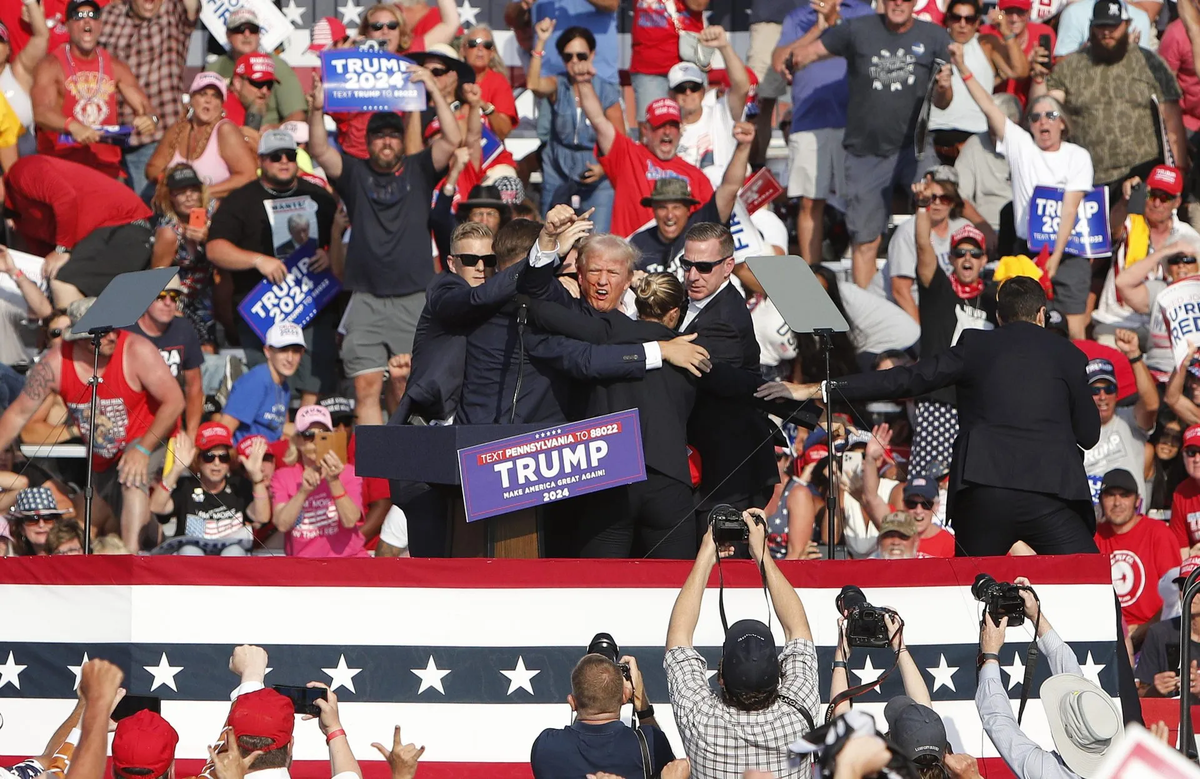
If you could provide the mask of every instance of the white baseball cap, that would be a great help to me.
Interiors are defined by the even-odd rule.
[[[695,64],[691,62],[681,61],[672,66],[668,74],[668,82],[669,88],[673,89],[684,83],[693,82],[705,86],[707,82],[704,72]]]
[[[291,346],[299,346],[306,349],[302,328],[294,323],[285,321],[276,323],[266,333],[265,346],[275,348],[285,348]]]

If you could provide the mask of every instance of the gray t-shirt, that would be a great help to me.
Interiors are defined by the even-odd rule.
[[[866,290],[860,288],[851,281],[843,281],[838,284],[839,293],[851,326],[850,338],[858,352],[875,354],[894,349],[906,349],[916,344],[920,337],[920,326],[909,314],[895,304],[880,300],[877,296]]]
[[[1148,438],[1148,431],[1141,430],[1136,421],[1133,406],[1119,408],[1107,424],[1102,426],[1098,443],[1084,454],[1084,464],[1092,494],[1093,503],[1098,504],[1103,477],[1108,471],[1118,468],[1127,470],[1135,477],[1144,506],[1149,504],[1144,477],[1144,446]]]
[[[955,163],[955,168],[959,175],[959,193],[966,200],[970,201],[994,230],[1000,230],[1000,220],[1002,209],[1012,201],[1012,186],[1009,162],[1003,155],[998,153],[989,132],[972,135],[964,144]]]
[[[888,156],[913,142],[917,120],[931,79],[935,76],[934,59],[949,61],[947,32],[942,28],[921,20],[915,20],[910,28],[901,34],[889,30],[882,14],[870,14],[845,20],[823,32],[820,39],[829,53],[846,58],[849,83],[849,99],[844,147],[856,156]]]
[[[915,242],[915,218],[910,218],[896,228],[889,242],[887,261],[872,279],[870,289],[895,303],[892,291],[891,280],[895,277],[914,279],[912,294],[914,301],[919,301],[918,286],[915,281],[917,274],[917,258]],[[943,237],[935,231],[931,231],[931,240],[936,257],[942,270],[949,274],[954,270],[950,262],[950,239],[957,230],[972,223],[962,218],[950,218],[949,228]]]

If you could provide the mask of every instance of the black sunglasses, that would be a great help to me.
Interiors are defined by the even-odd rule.
[[[1092,385],[1090,389],[1093,396],[1106,395],[1117,395],[1117,386],[1106,382]]]
[[[1193,256],[1183,255],[1177,255],[1167,259],[1167,264],[1172,266],[1186,264],[1197,264],[1197,258]]]
[[[224,464],[229,464],[232,460],[231,454],[227,452],[223,453],[203,452],[200,456],[201,460],[206,463],[211,463],[218,460]]]
[[[311,440],[315,439],[318,431],[310,429],[299,433],[302,438],[306,440]]]
[[[584,62],[589,60],[591,56],[591,52],[565,52],[562,56],[564,62],[571,62],[572,60],[576,60],[580,62]]]
[[[297,150],[279,150],[266,155],[264,155],[269,162],[279,163],[284,161],[295,162],[297,158]]]
[[[973,25],[979,18],[977,14],[964,15],[952,13],[949,13],[945,15],[946,24],[952,24],[963,21]]]
[[[372,22],[370,25],[370,29],[377,32],[386,29],[396,31],[399,27],[399,23],[395,20],[387,22]]]
[[[1183,451],[1184,456],[1188,458],[1192,458],[1200,456],[1200,447],[1185,447]]]
[[[245,24],[228,30],[228,34],[244,34],[248,33],[256,35],[260,33],[260,29],[257,25],[249,24]]]
[[[444,76],[451,71],[447,69],[443,68],[429,68],[430,74],[437,78]]]
[[[489,39],[476,38],[468,41],[467,46],[472,49],[482,46],[485,50],[492,50],[496,47],[494,41]]]
[[[704,86],[696,82],[685,82],[673,88],[672,91],[679,93],[692,93],[704,91]]]
[[[981,258],[986,254],[982,249],[962,247],[955,247],[951,253],[954,258],[961,258],[969,256],[975,258]]]
[[[57,514],[53,514],[51,515],[26,515],[22,517],[23,523],[32,525],[44,523],[53,525],[62,516]]]
[[[485,268],[494,268],[497,264],[497,255],[493,253],[484,255],[470,254],[457,254],[452,256],[462,265],[468,267],[475,267],[482,261]]]
[[[932,510],[933,506],[932,502],[922,499],[905,499],[904,502],[905,507],[909,509],[914,509],[919,507],[928,510]]]
[[[711,262],[692,261],[685,258],[679,259],[684,272],[693,269],[704,275],[711,273],[716,267],[722,264],[725,260],[730,259],[733,255],[724,257],[717,261]]]
[[[247,81],[253,89],[260,90],[266,88],[273,88],[275,81],[273,80],[253,80],[247,79]]]

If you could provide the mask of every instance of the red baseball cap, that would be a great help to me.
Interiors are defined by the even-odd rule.
[[[242,77],[252,81],[262,81],[267,80],[278,81],[273,60],[270,55],[261,53],[248,53],[240,57],[235,64],[234,75]]]
[[[818,462],[828,457],[829,452],[828,447],[823,443],[812,445],[803,452],[801,459],[801,467]]]
[[[198,429],[196,439],[197,448],[201,451],[206,451],[217,446],[233,447],[233,443],[229,430],[222,424],[215,422],[208,422],[201,425]]]
[[[430,139],[435,135],[441,132],[440,120],[434,117],[426,127],[423,134],[424,140],[428,141]]]
[[[1186,447],[1190,445],[1200,446],[1200,424],[1187,427],[1183,434],[1183,446]]]
[[[951,246],[954,247],[965,241],[970,241],[975,243],[979,248],[986,248],[986,241],[985,237],[981,231],[973,225],[968,224],[963,226],[953,233],[951,240]]]
[[[265,688],[254,692],[241,695],[234,702],[228,718],[228,724],[233,730],[235,738],[246,736],[269,739],[270,743],[260,749],[270,751],[286,746],[291,742],[295,723],[294,705],[288,698],[272,689]]]
[[[179,740],[178,732],[157,713],[147,710],[142,710],[119,721],[112,743],[112,761],[115,774],[133,779],[145,779],[145,775],[126,773],[126,769],[148,769],[150,777],[158,777],[167,773],[175,758],[175,750]]]
[[[273,456],[277,461],[281,461],[287,451],[288,445],[288,441],[283,439],[273,442],[268,442],[267,447],[266,456]],[[266,440],[264,436],[258,435],[252,435],[244,438],[238,443],[236,449],[240,458],[248,458],[250,454],[250,448],[256,440]]]
[[[308,51],[313,52],[320,52],[334,43],[339,42],[348,37],[348,32],[345,24],[335,17],[322,17],[311,27],[311,41]]]
[[[653,129],[669,122],[681,123],[681,113],[678,104],[670,98],[660,98],[651,102],[646,108],[646,121]]]
[[[1178,584],[1183,583],[1190,574],[1198,567],[1200,567],[1200,556],[1192,556],[1183,561],[1179,569],[1179,573],[1173,581]]]
[[[1147,190],[1155,189],[1164,191],[1174,196],[1180,195],[1183,187],[1183,179],[1182,174],[1177,168],[1165,165],[1158,165],[1152,169],[1146,181]]]

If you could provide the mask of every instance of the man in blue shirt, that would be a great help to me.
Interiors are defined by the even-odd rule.
[[[792,124],[789,139],[789,161],[788,198],[801,197],[797,221],[798,245],[803,256],[809,263],[820,261],[823,238],[823,211],[830,193],[845,193],[843,138],[846,121],[848,94],[847,63],[844,57],[831,57],[792,74]],[[785,16],[775,55],[782,64],[796,42],[809,34],[816,36],[822,30],[843,20],[873,13],[871,6],[861,0],[842,0],[841,4],[828,2],[819,16],[815,4],[806,4]]]
[[[288,417],[290,390],[287,379],[295,373],[306,348],[302,329],[292,322],[279,322],[272,326],[266,334],[264,352],[267,360],[240,377],[232,386],[226,404],[217,420],[232,432],[235,444],[247,436],[262,435],[270,442],[280,440]]]

